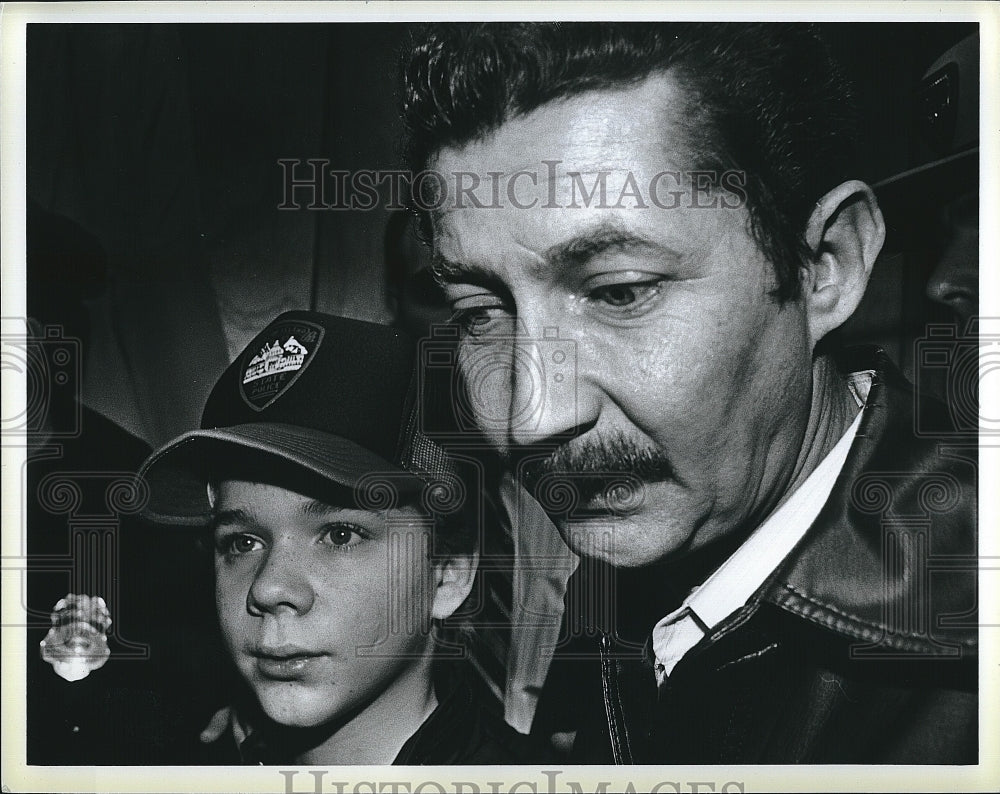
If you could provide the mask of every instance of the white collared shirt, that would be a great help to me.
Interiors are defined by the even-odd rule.
[[[657,680],[662,685],[682,657],[707,634],[745,604],[802,538],[825,504],[842,469],[861,421],[860,411],[839,441],[806,479],[700,587],[695,588],[680,607],[660,620],[653,629],[652,640]],[[864,406],[874,372],[865,371],[849,374],[848,386],[860,408]]]

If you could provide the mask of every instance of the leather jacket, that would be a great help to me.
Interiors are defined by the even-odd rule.
[[[600,695],[592,703],[603,713],[584,720],[573,747],[573,760],[588,763],[977,763],[978,727],[976,482],[977,440],[952,431],[946,407],[930,399],[916,403],[913,389],[880,350],[852,351],[844,371],[875,370],[858,435],[830,497],[804,538],[748,603],[707,636],[680,661],[658,692],[649,642],[641,653],[605,632],[599,638]]]

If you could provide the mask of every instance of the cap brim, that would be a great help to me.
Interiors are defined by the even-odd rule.
[[[156,522],[195,525],[205,524],[210,516],[207,486],[210,478],[225,478],[227,470],[239,471],[245,466],[247,452],[254,452],[264,460],[271,457],[277,465],[291,464],[326,481],[347,488],[390,486],[397,493],[406,494],[421,490],[426,484],[422,479],[347,439],[300,427],[273,423],[260,423],[191,431],[173,440],[149,457],[139,471],[139,478],[145,481],[149,491],[143,517]]]
[[[886,252],[894,252],[905,249],[927,231],[929,221],[933,221],[933,215],[948,202],[962,194],[977,189],[979,184],[979,151],[977,146],[964,151],[894,175],[873,185],[887,227]]]

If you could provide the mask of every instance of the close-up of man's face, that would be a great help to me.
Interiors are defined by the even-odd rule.
[[[622,566],[645,566],[705,544],[768,513],[790,478],[809,412],[811,344],[803,302],[774,299],[775,271],[751,235],[747,210],[730,193],[695,191],[686,175],[693,167],[698,132],[686,124],[687,97],[667,72],[623,88],[593,91],[550,102],[467,144],[441,149],[429,164],[439,173],[468,172],[500,180],[499,195],[509,198],[498,208],[446,205],[434,217],[435,264],[458,320],[468,328],[460,356],[479,421],[492,445],[511,457],[544,506],[547,475],[579,486],[576,507],[548,510],[572,548]],[[546,371],[546,356],[556,336],[569,364]],[[579,187],[589,190],[603,173],[608,201],[583,201]],[[613,486],[636,479],[642,484],[638,494]],[[523,367],[524,356],[535,357],[537,367]],[[680,171],[680,181],[656,175]],[[484,356],[498,357],[492,366],[484,366]]]

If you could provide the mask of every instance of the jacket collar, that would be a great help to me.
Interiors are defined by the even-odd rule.
[[[460,763],[472,741],[478,738],[478,709],[469,686],[459,671],[453,670],[453,678],[436,686],[439,702],[432,713],[402,747],[394,760],[392,765],[448,765]]]
[[[977,639],[975,609],[976,515],[975,451],[969,459],[941,453],[942,442],[955,440],[947,431],[947,409],[938,402],[920,398],[920,425],[915,424],[915,391],[880,349],[866,348],[846,351],[843,370],[873,369],[875,373],[856,439],[830,497],[810,529],[756,598],[883,650],[953,655],[973,650]],[[939,620],[951,614],[954,628],[938,629]],[[931,576],[932,569],[950,567],[948,576]],[[936,437],[922,433],[926,427],[938,428]]]

